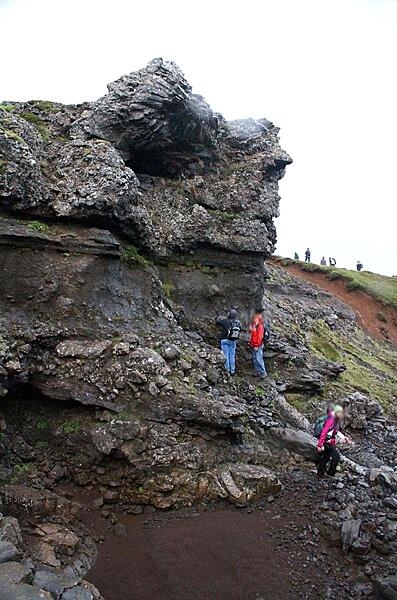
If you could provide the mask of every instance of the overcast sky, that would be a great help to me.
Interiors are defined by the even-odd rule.
[[[397,170],[396,64],[397,52],[397,0],[248,0],[238,2],[222,0],[146,0],[142,2],[125,0],[0,0],[0,100],[46,99],[72,103],[95,99],[105,93],[107,83],[126,73],[142,67],[152,58],[159,56],[177,62],[196,91],[204,95],[213,108],[228,118],[265,116],[281,127],[281,142],[294,160],[281,184],[281,218],[277,221],[279,254],[290,256],[296,250],[302,257],[306,247],[311,246],[313,260],[319,262],[322,255],[335,257],[340,266],[353,267],[359,258],[369,270],[397,275]]]

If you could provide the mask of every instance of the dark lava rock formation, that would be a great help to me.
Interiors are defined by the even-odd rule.
[[[352,311],[333,297],[263,264],[275,248],[276,234],[273,222],[279,211],[278,183],[291,159],[279,146],[277,128],[265,119],[228,122],[213,112],[201,96],[195,95],[176,65],[155,59],[148,66],[109,85],[108,93],[96,102],[71,107],[43,101],[0,104],[0,392],[1,398],[0,477],[4,510],[27,522],[26,506],[35,506],[38,490],[46,489],[50,498],[63,498],[66,486],[83,486],[93,494],[95,507],[114,504],[136,514],[146,505],[166,508],[224,499],[240,506],[280,491],[277,466],[313,458],[314,443],[308,422],[297,408],[315,416],[318,403],[344,394],[353,423],[371,423],[373,462],[345,463],[367,478],[370,468],[378,470],[367,485],[393,487],[395,453],[383,437],[396,435],[376,401],[378,389],[390,390],[393,375],[389,350],[381,348],[379,360],[369,365],[356,349],[376,343],[362,338]],[[239,378],[230,382],[225,376],[213,318],[235,305],[246,325],[251,309],[265,301],[275,332],[267,350],[271,379],[256,386],[249,376],[249,358],[242,342],[239,354]],[[49,513],[40,509],[35,518],[36,535],[46,538],[25,575],[11,585],[29,585],[35,581],[42,597],[98,599],[98,593],[81,582],[92,556],[71,582],[62,579],[83,546],[78,541],[68,553],[63,550],[64,529],[76,516],[52,519],[59,529],[48,527]],[[340,350],[332,352],[335,335],[342,340]],[[73,587],[83,586],[85,595],[71,595]],[[364,399],[350,397],[359,389]]]
[[[254,446],[242,450],[238,444],[249,418],[246,403],[222,383],[222,354],[211,345],[215,313],[234,304],[247,312],[263,299],[264,260],[275,248],[274,218],[278,213],[277,183],[290,159],[278,145],[277,129],[270,122],[249,120],[228,123],[193,92],[176,65],[157,59],[141,70],[111,84],[107,95],[95,102],[74,107],[42,102],[2,104],[0,111],[0,204],[5,214],[0,223],[1,264],[2,380],[4,403],[20,404],[25,411],[25,397],[34,398],[34,406],[52,408],[51,401],[61,402],[56,412],[72,411],[74,428],[85,431],[71,461],[60,456],[49,458],[48,472],[58,471],[55,480],[96,481],[108,486],[115,500],[166,507],[186,502],[224,497],[238,503],[278,489],[278,479],[268,471]],[[64,438],[67,425],[57,432]]]

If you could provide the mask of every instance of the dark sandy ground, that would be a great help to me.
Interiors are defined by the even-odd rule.
[[[89,576],[107,600],[288,600],[299,598],[322,600],[361,598],[352,581],[354,575],[353,570],[346,570],[338,550],[330,547],[320,536],[313,520],[313,502],[316,502],[316,488],[319,484],[311,472],[303,476],[298,474],[295,487],[291,487],[291,480],[279,497],[253,509],[241,509],[216,506],[204,511],[189,509],[159,513],[153,511],[137,516],[120,513],[107,515],[111,507],[105,509],[106,518],[98,511],[88,511],[85,520],[94,537],[100,540],[98,561]]]

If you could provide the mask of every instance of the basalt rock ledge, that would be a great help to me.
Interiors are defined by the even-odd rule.
[[[95,102],[72,106],[44,101],[0,103],[0,509],[9,516],[0,519],[0,563],[13,580],[7,598],[29,593],[31,598],[100,599],[99,592],[83,579],[96,557],[95,545],[78,519],[84,514],[74,497],[88,497],[89,509],[142,513],[147,505],[163,510],[217,501],[242,506],[274,496],[282,487],[276,471],[310,469],[316,444],[302,411],[313,421],[326,401],[337,399],[347,407],[347,422],[356,437],[366,430],[366,442],[351,450],[343,465],[352,472],[344,485],[336,482],[337,498],[331,490],[318,521],[334,512],[332,535],[339,544],[354,520],[358,536],[344,549],[360,566],[371,556],[372,572],[380,577],[378,595],[390,587],[391,561],[381,557],[395,554],[396,426],[388,417],[395,381],[393,349],[370,339],[357,325],[356,313],[335,297],[285,272],[277,262],[266,261],[275,248],[276,233],[273,221],[279,211],[278,183],[291,159],[279,146],[278,129],[266,119],[227,121],[194,93],[177,65],[159,59],[109,85],[107,94]],[[248,352],[243,338],[239,343],[238,377],[229,379],[225,375],[214,317],[236,306],[246,329],[251,309],[264,302],[272,324],[272,336],[265,351],[271,377],[259,383],[250,376]]]
[[[233,304],[246,312],[263,298],[264,259],[273,252],[276,236],[273,221],[279,210],[278,182],[291,159],[279,146],[277,128],[266,119],[227,122],[194,93],[176,64],[155,59],[145,68],[108,85],[108,93],[95,102],[73,106],[41,101],[0,104],[0,229],[1,275],[0,314],[0,369],[4,434],[0,441],[4,461],[0,478],[9,484],[23,474],[35,485],[57,486],[68,480],[79,485],[95,485],[104,501],[133,505],[152,504],[162,508],[194,502],[222,498],[240,504],[280,489],[279,481],[268,468],[269,442],[255,438],[254,427],[266,428],[272,417],[263,404],[252,409],[224,379],[221,352],[215,348],[213,317]],[[277,388],[270,386],[268,395],[278,397]],[[24,464],[15,473],[15,461]]]

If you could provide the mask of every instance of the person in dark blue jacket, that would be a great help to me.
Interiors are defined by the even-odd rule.
[[[226,318],[219,317],[216,322],[221,329],[221,338],[220,342],[221,348],[225,356],[225,367],[228,373],[232,376],[235,374],[236,368],[236,356],[237,340],[239,339],[242,327],[238,318],[238,314],[236,310],[232,309],[229,312]]]

